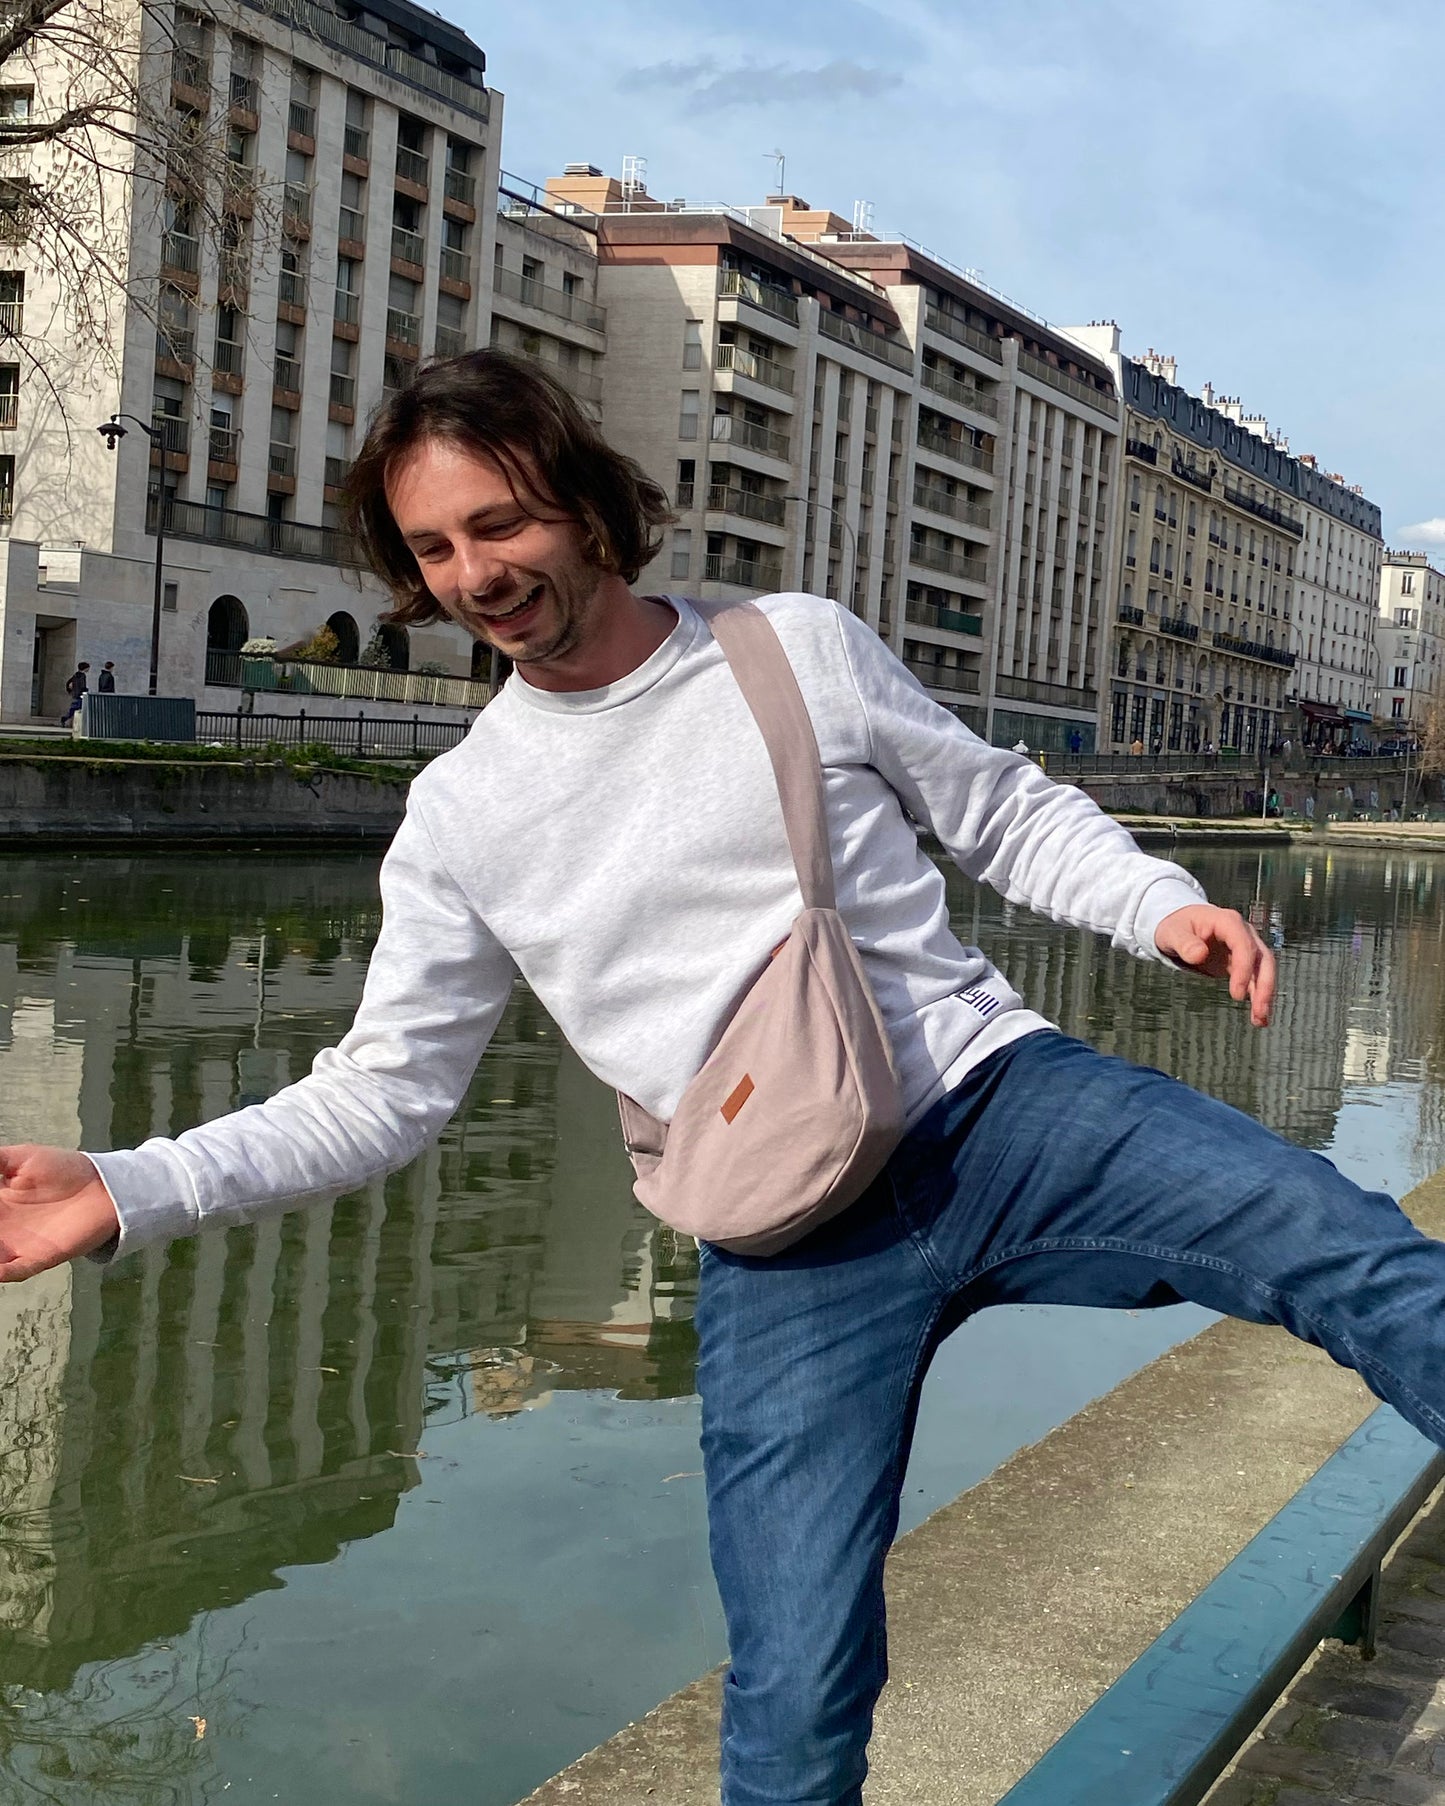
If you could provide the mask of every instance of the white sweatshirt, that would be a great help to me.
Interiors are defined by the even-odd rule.
[[[520,971],[590,1070],[665,1120],[713,1045],[735,1000],[785,936],[801,904],[771,767],[759,732],[716,643],[693,608],[672,597],[679,621],[660,649],[621,681],[593,692],[544,692],[514,675],[459,745],[412,783],[406,817],[380,870],[384,915],[356,1020],[339,1047],[320,1053],[309,1076],[260,1104],[140,1149],[92,1155],[121,1218],[118,1253],[212,1223],[237,1223],[356,1185],[408,1162],[454,1113]],[[987,746],[933,700],[866,625],[827,600],[789,593],[762,599],[794,667],[819,742],[838,898],[892,1037],[910,1123],[990,1051],[1045,1026],[978,950],[963,948],[950,930],[943,877],[919,846],[913,822],[929,827],[969,877],[1060,922],[1096,930],[1137,956],[1159,957],[1153,933],[1165,915],[1204,896],[1184,870],[1148,856],[1079,789],[1055,785],[1027,758]]]

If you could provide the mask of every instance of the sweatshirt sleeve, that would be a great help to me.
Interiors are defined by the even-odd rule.
[[[1174,910],[1207,900],[1200,884],[1180,866],[1143,854],[1127,831],[1102,811],[1082,789],[1052,782],[1029,757],[987,745],[934,700],[874,633],[849,613],[839,610],[845,652],[866,723],[872,764],[895,791],[914,820],[932,831],[966,875],[1057,921],[1097,931],[1136,956],[1164,960],[1154,938],[1159,923]]]
[[[108,1259],[153,1242],[191,1234],[210,1224],[243,1223],[347,1190],[403,1165],[440,1131],[455,1110],[507,1003],[514,976],[512,961],[465,899],[446,869],[414,799],[380,870],[383,918],[355,1021],[338,1047],[320,1052],[309,1075],[264,1101],[169,1139],[155,1137],[133,1150],[91,1155],[121,1219],[120,1240],[105,1251]]]

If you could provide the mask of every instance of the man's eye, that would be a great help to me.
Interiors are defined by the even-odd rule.
[[[419,562],[434,562],[446,555],[449,549],[444,543],[429,544],[414,548],[414,555]]]
[[[515,535],[524,525],[528,517],[520,514],[512,517],[507,517],[489,522],[481,530],[480,536],[486,538],[508,538]]]

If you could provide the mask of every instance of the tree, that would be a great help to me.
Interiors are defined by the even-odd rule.
[[[0,245],[18,253],[27,275],[24,309],[0,307],[0,339],[43,374],[63,408],[68,375],[79,359],[99,352],[118,365],[123,312],[135,306],[192,358],[195,344],[181,339],[194,285],[184,267],[175,282],[149,257],[135,257],[134,216],[189,248],[179,255],[195,269],[202,240],[225,235],[252,206],[250,177],[226,158],[225,110],[209,105],[209,23],[194,13],[163,11],[150,0],[0,0]]]

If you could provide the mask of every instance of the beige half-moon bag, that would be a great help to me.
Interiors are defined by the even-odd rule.
[[[648,1210],[672,1227],[733,1251],[756,1255],[777,1253],[855,1201],[881,1170],[904,1132],[902,1099],[888,1035],[856,948],[836,907],[835,879],[826,826],[821,762],[811,720],[786,653],[766,615],[753,604],[694,604],[713,632],[763,736],[774,770],[803,905],[787,937],[744,996],[666,1125],[619,1093],[623,1133],[636,1175],[635,1194]]]

